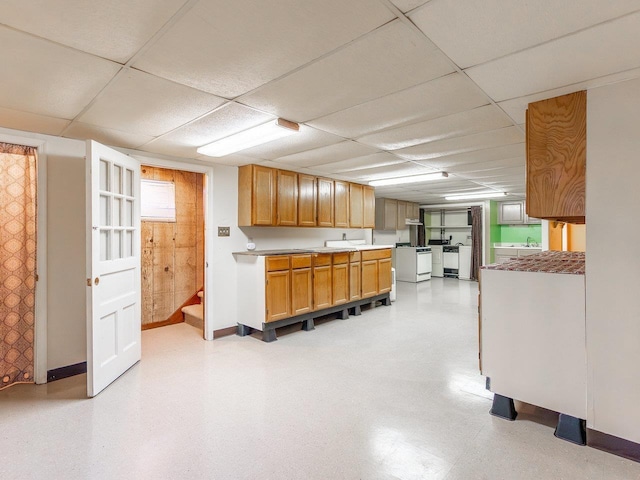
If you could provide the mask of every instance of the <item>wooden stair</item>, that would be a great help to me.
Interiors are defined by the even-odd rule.
[[[203,291],[199,291],[197,295],[200,299],[200,303],[195,304],[186,306],[181,309],[184,319],[185,323],[190,325],[201,330],[205,329],[204,328],[204,306],[202,302],[204,294]]]

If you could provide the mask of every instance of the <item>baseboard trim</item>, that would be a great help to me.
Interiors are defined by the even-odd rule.
[[[220,338],[226,336],[235,335],[237,331],[237,326],[231,326],[233,327],[229,327],[217,330],[214,330],[213,334],[213,338],[215,339]]]
[[[587,445],[593,448],[617,455],[640,463],[640,444],[595,430],[587,429]]]
[[[87,362],[82,362],[75,364],[71,365],[50,370],[47,373],[47,382],[51,382],[59,380],[73,376],[86,373],[87,371]]]

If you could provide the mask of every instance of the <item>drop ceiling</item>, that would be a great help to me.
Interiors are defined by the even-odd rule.
[[[359,182],[446,170],[450,177],[438,181],[377,188],[375,194],[427,204],[441,203],[447,194],[505,191],[515,198],[525,197],[524,113],[529,102],[640,76],[640,55],[634,45],[640,44],[640,0],[539,0],[531,3],[508,0],[272,0],[242,0],[231,2],[204,0],[169,0],[54,2],[47,0],[3,0],[0,4],[0,61],[4,67],[0,80],[0,126],[78,139],[91,138],[113,146],[231,166],[254,163]],[[300,133],[214,160],[197,154],[197,147],[279,116],[301,124]]]

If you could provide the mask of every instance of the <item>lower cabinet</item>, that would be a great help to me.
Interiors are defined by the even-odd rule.
[[[331,254],[318,254],[313,256],[313,288],[314,310],[318,310],[332,306],[332,269]]]
[[[378,290],[378,260],[363,260],[361,263],[361,298],[364,298],[377,295]]]
[[[361,259],[360,252],[351,252],[349,255],[349,300],[352,301],[359,300],[361,297]]]
[[[346,252],[333,255],[332,283],[333,287],[333,305],[339,305],[348,303],[350,295],[349,272],[349,254]]]
[[[391,291],[392,277],[392,263],[391,258],[378,260],[378,294],[390,292]]]
[[[266,287],[265,291],[266,309],[265,322],[277,321],[291,316],[291,286],[291,274],[289,260],[289,256],[281,256],[277,257],[268,257],[266,264]]]
[[[291,257],[292,268],[291,271],[291,313],[293,316],[311,312],[313,309],[313,281],[311,265],[311,255],[296,255]]]
[[[378,250],[366,250],[361,252],[361,297],[364,298],[384,293],[391,292],[392,274],[391,249],[380,249]]]

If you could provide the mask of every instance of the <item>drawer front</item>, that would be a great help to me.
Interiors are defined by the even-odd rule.
[[[331,265],[331,259],[332,255],[330,254],[315,254],[313,257],[313,265],[316,266],[324,266]]]
[[[291,263],[292,269],[305,268],[309,268],[311,265],[311,255],[291,255]]]
[[[333,261],[334,265],[337,264],[345,264],[349,262],[349,252],[345,252],[343,253],[334,253],[333,256]]]
[[[391,258],[391,249],[381,249],[379,250],[365,250],[361,252],[362,261],[382,259],[387,258]]]
[[[277,256],[270,256],[266,258],[266,267],[267,271],[275,271],[286,270],[290,268],[290,259],[288,255],[281,255]]]
[[[350,262],[359,262],[361,259],[361,253],[359,252],[349,252]]]

